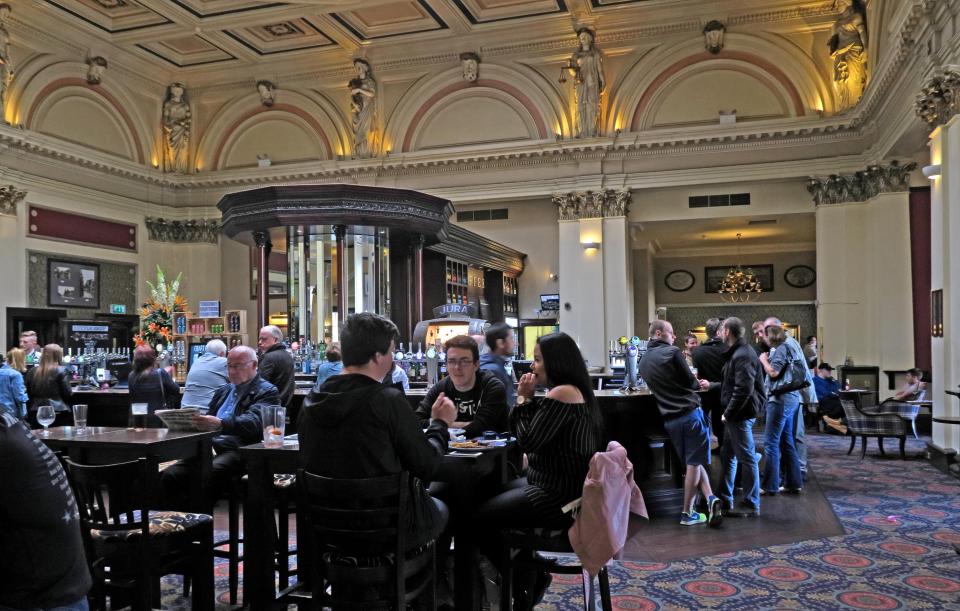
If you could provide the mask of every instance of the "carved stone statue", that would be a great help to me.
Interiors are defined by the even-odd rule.
[[[576,109],[575,123],[576,127],[576,137],[581,138],[600,136],[600,100],[605,87],[605,80],[603,70],[603,55],[595,44],[595,33],[588,28],[579,28],[577,32],[579,47],[572,55],[568,64],[573,70],[575,77]]]
[[[365,59],[355,59],[353,63],[356,70],[357,77],[351,80],[348,85],[351,93],[351,106],[352,124],[354,132],[354,157],[362,159],[374,156],[377,152],[377,103],[377,83],[373,77],[370,64]]]
[[[833,78],[838,97],[838,110],[842,112],[851,108],[859,102],[867,82],[867,56],[868,40],[865,11],[858,0],[836,0],[835,5],[841,12],[832,27],[828,45],[833,61]]]
[[[87,62],[88,67],[86,77],[87,84],[96,85],[101,84],[103,74],[108,66],[107,60],[101,56],[87,58]]]
[[[470,82],[475,82],[479,76],[479,68],[480,58],[478,54],[473,52],[465,52],[460,54],[460,57],[462,69],[462,75],[464,80]]]
[[[705,25],[703,31],[705,42],[705,47],[710,53],[717,54],[723,49],[723,40],[725,32],[725,27],[719,20],[712,20]]]
[[[5,23],[11,11],[10,5],[6,3],[0,3],[0,121],[5,122],[5,114],[7,91],[12,81],[14,73],[10,49],[11,43],[10,35],[5,26]]]
[[[163,166],[165,172],[189,173],[189,144],[191,132],[191,110],[184,85],[179,82],[174,82],[168,88],[162,111],[162,125],[164,137]]]
[[[260,80],[256,82],[256,87],[260,96],[262,106],[270,107],[274,105],[275,99],[276,87],[271,81],[265,80]]]

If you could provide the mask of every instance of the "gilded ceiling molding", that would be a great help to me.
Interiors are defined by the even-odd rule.
[[[0,186],[0,215],[16,216],[17,212],[17,204],[25,198],[27,192],[16,188],[12,185]]]
[[[606,189],[600,191],[580,191],[552,194],[552,202],[558,207],[559,215],[559,220],[576,220],[592,218],[603,218],[622,217],[628,214],[632,194],[630,188]]]
[[[910,185],[910,172],[917,168],[917,162],[912,162],[902,165],[894,159],[889,165],[873,165],[852,174],[835,174],[823,179],[811,177],[806,184],[816,206],[867,201],[882,193],[908,192]]]
[[[946,123],[954,116],[960,113],[960,65],[947,65],[936,71],[925,83],[915,101],[914,107],[917,116],[923,120],[933,129]]]
[[[216,219],[186,220],[170,220],[159,217],[145,217],[145,225],[147,229],[149,240],[154,241],[180,243],[204,243],[217,244],[220,233],[220,221]]]

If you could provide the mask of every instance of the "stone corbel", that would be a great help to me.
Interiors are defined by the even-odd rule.
[[[220,232],[220,221],[215,219],[188,220],[184,221],[176,220],[169,220],[158,217],[145,217],[145,223],[150,240],[177,243],[206,243],[217,244]]]
[[[28,192],[16,189],[13,185],[7,185],[5,186],[0,186],[0,215],[5,215],[16,216],[17,212],[17,204],[25,198]]]
[[[960,112],[960,65],[946,65],[936,72],[927,80],[915,101],[915,111],[918,117],[923,120],[933,129],[948,122],[952,117]]]
[[[552,201],[558,208],[559,220],[575,220],[591,218],[602,218],[624,216],[628,214],[631,197],[631,190],[627,188],[617,190],[609,189],[598,191],[585,191],[565,193],[556,193],[552,195]]]
[[[909,175],[917,166],[916,162],[901,164],[895,160],[887,165],[873,165],[861,171],[845,175],[833,175],[823,179],[812,177],[807,181],[807,189],[817,206],[831,204],[867,201],[879,194],[909,191],[910,182]]]

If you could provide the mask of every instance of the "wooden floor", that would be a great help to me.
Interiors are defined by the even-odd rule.
[[[705,524],[693,526],[680,526],[679,515],[653,518],[647,525],[639,520],[632,524],[631,533],[623,553],[623,559],[644,562],[667,562],[814,539],[843,535],[845,532],[831,506],[818,485],[815,475],[810,473],[802,494],[761,497],[761,517],[748,519],[725,518],[719,528],[710,528]]]

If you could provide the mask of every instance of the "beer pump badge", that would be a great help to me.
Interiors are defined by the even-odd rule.
[[[628,338],[625,336],[620,336],[617,341],[620,346],[626,346],[628,343]]]

